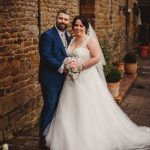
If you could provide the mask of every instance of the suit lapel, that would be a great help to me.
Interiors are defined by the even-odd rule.
[[[66,55],[66,51],[62,41],[56,28],[54,26],[54,34],[55,42],[56,40],[59,46],[60,44],[60,48],[64,54],[65,55]]]
[[[68,46],[72,38],[70,34],[70,32],[69,34],[66,30],[65,34]]]

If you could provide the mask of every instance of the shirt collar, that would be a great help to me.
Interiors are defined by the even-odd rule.
[[[56,26],[55,24],[56,31],[57,30],[59,34],[59,35],[64,34],[65,34],[65,31],[60,31]]]

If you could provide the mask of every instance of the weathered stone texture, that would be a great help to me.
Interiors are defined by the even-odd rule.
[[[126,16],[123,14],[123,10],[119,8],[122,8],[126,5],[124,0],[100,0],[102,1],[96,0],[91,1],[89,0],[82,0],[81,3],[81,13],[89,18],[91,23],[93,26],[96,32],[97,36],[99,40],[104,40],[104,39],[108,41],[110,48],[112,52],[112,55],[114,59],[113,61],[117,61],[123,54],[124,56],[125,48],[125,36],[126,26],[125,27]],[[132,6],[130,7],[133,7],[133,3]],[[133,19],[131,18],[130,18],[131,20]],[[131,1],[133,0],[129,0]]]
[[[124,13],[123,12],[123,6],[127,6],[126,5],[125,1],[119,0],[107,0],[98,1],[100,0],[95,0],[95,7],[95,28],[98,38],[101,40],[105,39],[108,40],[112,53],[113,59],[114,62],[119,60],[124,54],[126,49],[125,45],[126,27],[126,17]],[[128,29],[130,33],[130,35],[133,35],[133,12],[130,13],[130,17],[129,19],[131,23],[128,25]],[[133,8],[133,1],[131,0],[129,0],[129,8]]]
[[[0,31],[0,35],[1,39],[0,46],[0,140],[10,138],[13,134],[13,133],[18,131],[24,127],[28,122],[28,118],[30,118],[30,121],[35,119],[39,115],[35,116],[31,115],[31,112],[37,110],[38,102],[41,99],[37,99],[35,91],[35,88],[39,88],[37,80],[38,65],[39,61],[38,52],[38,38],[39,34],[38,19],[37,20],[38,14],[38,5],[36,0],[25,1],[19,0],[15,0],[11,1],[5,0],[7,1],[0,1],[0,19],[1,17],[0,26],[1,24]],[[28,105],[32,103],[32,105],[30,105],[31,109],[28,108]],[[25,115],[27,119],[25,120],[22,119]],[[36,120],[31,124],[37,124]],[[22,121],[22,124],[18,123],[19,120]]]
[[[71,20],[72,20],[72,19],[75,15],[79,14],[79,0],[51,0],[52,1],[48,0],[41,0],[40,6],[40,10],[41,18],[40,16],[41,22],[40,20],[41,24],[41,32],[42,32],[49,28],[53,26],[55,21],[56,15],[58,11],[59,10],[63,8],[63,9],[67,9],[69,11]]]

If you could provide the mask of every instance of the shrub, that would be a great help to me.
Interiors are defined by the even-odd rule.
[[[102,40],[104,41],[99,41],[100,45],[101,48],[107,64],[108,63],[111,61],[111,53],[108,42],[107,40]]]
[[[104,67],[104,71],[107,83],[113,83],[117,82],[121,80],[121,74],[119,70],[115,67],[111,65],[105,65]]]
[[[127,53],[125,56],[124,61],[126,63],[136,63],[137,61],[137,56],[133,53],[129,52],[131,53]]]

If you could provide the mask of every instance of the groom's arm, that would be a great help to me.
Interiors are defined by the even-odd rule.
[[[53,46],[52,39],[49,37],[48,37],[47,33],[43,33],[40,38],[39,44],[39,48],[40,58],[51,67],[57,70],[61,67],[62,63],[57,57],[55,57],[52,51],[52,44]]]

